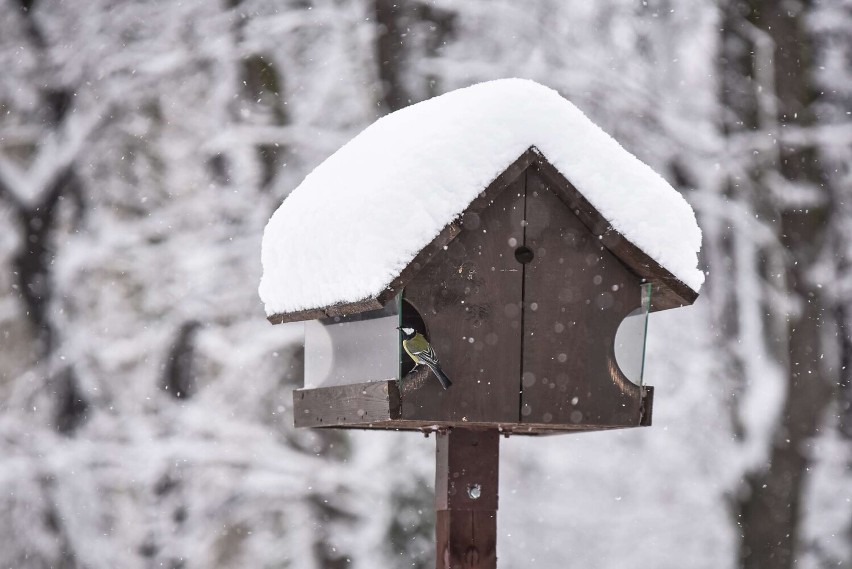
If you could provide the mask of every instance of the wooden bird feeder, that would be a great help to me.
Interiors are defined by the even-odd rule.
[[[536,147],[530,147],[497,177],[390,281],[381,293],[360,301],[271,315],[272,324],[305,321],[305,387],[294,391],[294,416],[296,427],[396,430],[437,432],[437,567],[495,567],[499,436],[560,434],[651,425],[654,391],[643,380],[645,335],[648,313],[693,304],[698,294],[618,232]],[[445,391],[427,367],[416,367],[402,349],[399,327],[414,327],[428,338],[453,386]]]

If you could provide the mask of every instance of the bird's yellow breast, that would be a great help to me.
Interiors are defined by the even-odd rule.
[[[428,352],[430,346],[428,342],[422,334],[417,333],[414,337],[403,341],[403,346],[406,352],[412,359],[416,363],[420,364],[422,361],[417,354],[420,353]]]
[[[408,342],[407,340],[403,342],[403,346],[406,352],[411,358],[414,362],[418,364],[422,362],[421,361],[420,358],[409,349],[409,340]]]

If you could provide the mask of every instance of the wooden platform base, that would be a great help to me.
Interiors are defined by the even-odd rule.
[[[478,422],[461,419],[448,419],[437,416],[432,420],[422,418],[422,410],[409,408],[406,404],[406,390],[400,388],[400,382],[393,380],[308,389],[298,389],[293,392],[294,404],[294,421],[296,427],[394,430],[430,432],[444,431],[454,428],[462,428],[472,430],[494,430],[505,435],[546,435],[637,427],[651,425],[653,396],[653,386],[644,387],[643,403],[638,414],[629,420],[614,424],[583,420],[575,421],[578,416],[554,417],[551,423],[524,422],[520,409],[515,421]]]

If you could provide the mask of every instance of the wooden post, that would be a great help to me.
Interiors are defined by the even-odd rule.
[[[437,569],[496,569],[496,518],[498,499],[499,435],[496,429],[478,431],[455,428],[445,432],[439,432],[437,436],[436,471],[436,523]]]

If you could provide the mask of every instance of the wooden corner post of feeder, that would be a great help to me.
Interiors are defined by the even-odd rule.
[[[651,425],[653,390],[642,378],[648,313],[693,304],[698,293],[620,233],[543,153],[532,145],[505,168],[462,209],[450,216],[442,230],[421,247],[377,293],[354,302],[338,302],[270,314],[272,324],[305,320],[305,387],[294,391],[293,413],[296,427],[392,430],[436,432],[436,516],[437,568],[496,568],[499,436],[559,434]],[[403,348],[400,328],[413,328],[429,341],[452,386],[445,390],[426,365],[416,365]],[[313,275],[300,276],[310,284]]]

